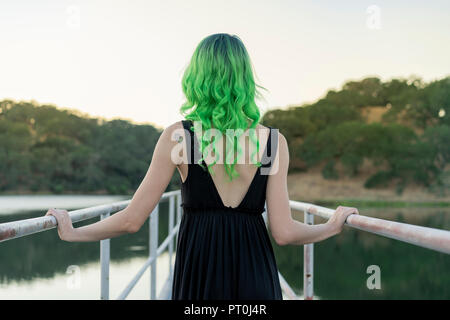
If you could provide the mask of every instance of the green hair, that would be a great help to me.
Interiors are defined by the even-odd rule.
[[[182,80],[182,88],[187,101],[180,107],[180,112],[186,119],[194,121],[201,121],[202,126],[201,130],[216,129],[225,134],[227,141],[237,148],[237,157],[234,156],[234,151],[228,148],[224,164],[226,172],[230,180],[239,175],[234,167],[238,159],[242,154],[242,150],[226,132],[227,129],[235,129],[237,142],[243,131],[249,129],[250,138],[256,145],[257,151],[252,154],[252,159],[259,150],[260,145],[255,133],[255,129],[260,120],[260,111],[254,99],[261,97],[257,87],[267,90],[255,83],[252,65],[249,55],[241,39],[237,36],[224,33],[217,33],[204,38],[198,45],[194,52],[190,62],[185,71]],[[202,163],[205,148],[211,144],[215,154],[217,155],[215,141],[203,134],[200,143],[201,158],[197,163],[203,167]],[[215,161],[207,167],[212,174],[212,167],[217,161],[217,156]],[[255,165],[259,167],[262,164],[258,161]],[[231,164],[231,157],[235,158]],[[194,127],[190,129],[195,132]]]

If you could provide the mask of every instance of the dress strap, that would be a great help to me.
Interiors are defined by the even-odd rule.
[[[270,131],[265,151],[263,154],[261,162],[262,174],[268,174],[275,158],[277,152],[278,142],[278,129],[269,126]]]
[[[192,164],[193,162],[193,158],[194,152],[193,154],[194,142],[194,138],[193,133],[190,128],[191,124],[189,120],[182,120],[182,122],[184,130],[186,146],[187,153],[188,159],[188,164]]]
[[[186,140],[186,146],[189,162],[188,160],[188,164],[197,164],[198,162],[201,158],[201,153],[199,143],[195,136],[195,132],[190,128],[193,128],[193,124],[192,120],[182,120],[183,127],[185,132]]]

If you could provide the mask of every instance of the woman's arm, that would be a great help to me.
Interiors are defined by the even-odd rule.
[[[73,242],[97,241],[115,237],[129,233],[134,233],[138,231],[156,206],[167,187],[173,175],[175,169],[177,165],[172,158],[171,155],[173,149],[177,143],[172,137],[175,131],[181,127],[180,121],[164,129],[156,145],[149,168],[141,183],[127,207],[105,219],[92,224],[77,228],[73,228],[71,220],[66,210],[58,210],[50,209],[45,215],[54,215],[58,222],[58,232],[62,240]]]
[[[354,213],[358,213],[357,208],[345,207],[339,206],[333,216],[326,223],[313,225],[309,225],[292,219],[287,186],[287,175],[289,164],[289,155],[287,141],[283,135],[279,133],[278,151],[268,180],[266,194],[267,207],[269,224],[272,236],[278,245],[285,245],[289,244],[300,245],[321,241],[337,234],[341,232],[347,216]]]

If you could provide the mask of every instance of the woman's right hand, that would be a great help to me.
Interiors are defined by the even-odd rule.
[[[57,226],[58,234],[61,240],[68,241],[69,241],[70,237],[73,232],[74,228],[73,229],[72,221],[69,215],[67,210],[61,209],[50,208],[45,215],[46,216],[54,216],[57,221]]]
[[[336,234],[339,234],[342,230],[348,216],[352,214],[359,214],[359,212],[357,208],[352,207],[338,206],[334,213],[331,217],[326,223],[330,225]]]

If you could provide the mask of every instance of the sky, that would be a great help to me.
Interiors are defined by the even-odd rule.
[[[263,91],[264,99],[257,101],[262,114],[269,109],[281,108],[313,102],[325,95],[328,90],[339,89],[347,81],[376,76],[383,80],[418,76],[428,82],[450,75],[450,1],[367,1],[233,0],[222,1],[178,0],[153,1],[147,0],[1,0],[0,5],[0,99],[33,100],[41,104],[52,104],[62,108],[75,109],[94,117],[127,119],[135,123],[149,123],[162,128],[182,119],[179,109],[184,100],[181,84],[182,75],[198,43],[208,35],[220,32],[239,35],[248,51],[255,71],[256,81],[269,91]]]

